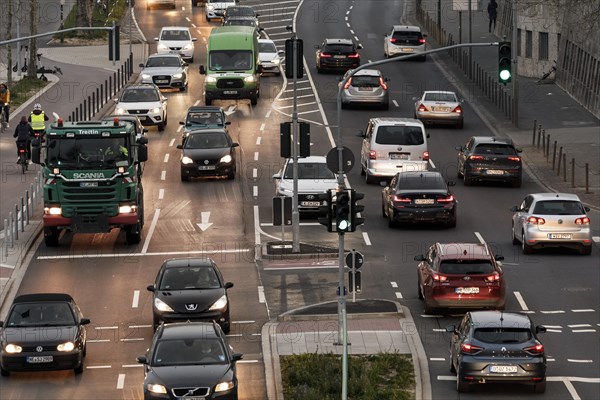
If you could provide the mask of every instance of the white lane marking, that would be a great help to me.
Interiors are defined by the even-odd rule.
[[[256,186],[253,186],[253,197],[258,197],[258,186],[254,185]]]
[[[594,242],[599,243],[600,241],[600,236],[593,236],[592,239]]]
[[[358,37],[356,36],[354,36],[354,38],[357,43],[359,44],[361,43],[358,43],[360,41]]]
[[[166,155],[165,153],[164,159],[164,163],[168,163],[169,157],[170,156],[168,152]]]
[[[256,141],[256,145],[260,145],[261,143],[261,137],[259,137],[261,136],[257,137]]]
[[[558,314],[565,313],[565,311],[561,310],[551,310],[549,311],[539,311],[543,314]]]
[[[592,333],[597,331],[594,329],[575,329],[571,331],[574,333]]]
[[[553,329],[547,328],[547,332],[558,333],[562,333],[562,330],[558,329]]]
[[[118,329],[118,326],[108,326],[104,327],[95,327],[96,330],[111,330]]]
[[[474,232],[474,234],[477,238],[481,244],[485,244],[486,243],[482,236],[479,232]]]
[[[253,207],[254,217],[254,223],[255,243],[255,248],[258,248],[261,244],[260,236],[261,232],[259,217],[259,210],[258,205],[254,205]]]
[[[595,310],[593,309],[572,309],[571,311],[575,313],[590,312],[595,312]]]
[[[554,362],[557,360],[554,358],[547,358],[547,361],[550,362]]]
[[[254,363],[258,363],[260,361],[258,360],[241,360],[237,361],[237,363],[244,364]]]
[[[191,22],[190,18],[186,16],[187,17],[185,17],[188,22]],[[183,11],[186,9],[182,7],[182,11]]]
[[[103,343],[110,342],[110,339],[89,339],[85,342],[90,343]]]
[[[399,107],[399,105],[396,100],[392,100],[392,104],[393,103],[395,107]]]
[[[564,376],[552,376],[554,377],[549,377],[548,376],[547,381],[560,381],[567,380],[572,382],[591,383],[600,383],[600,378],[590,378],[584,377],[568,376],[562,377]]]
[[[348,17],[346,17],[348,16],[344,17],[345,21],[348,21]]]
[[[542,325],[547,328],[554,329],[562,329],[563,327],[559,325],[544,325],[546,324]]]
[[[592,363],[593,361],[594,360],[578,359],[571,359],[567,358],[568,363],[569,362],[578,363]]]
[[[253,333],[249,334],[245,333],[243,334],[228,334],[225,336],[230,337],[240,337],[248,335],[249,336],[261,336],[261,333]]]
[[[444,381],[455,381],[456,379],[456,377],[454,376],[437,376],[437,380]]]
[[[264,270],[267,271],[285,271],[300,270],[304,270],[331,269],[339,269],[339,265],[334,265],[330,266],[300,266],[278,267],[265,267]]]
[[[254,161],[258,161],[259,154],[258,152],[254,152]]]
[[[128,342],[141,341],[146,340],[143,338],[124,338],[119,340],[122,342]]]
[[[169,143],[169,147],[172,147],[174,145],[175,141],[174,137],[173,139],[171,139]]]
[[[164,171],[161,171],[161,180],[166,180],[166,170],[162,170]]]
[[[576,390],[573,384],[568,380],[563,380],[563,382],[565,386],[569,392],[573,400],[581,400],[581,399]]]
[[[346,15],[349,15],[350,13],[350,12],[348,9],[346,12]]]
[[[592,325],[590,324],[576,324],[572,325],[566,325],[570,328],[579,328],[590,327],[591,329]]]
[[[347,21],[346,24],[349,29],[350,27],[350,25]]]
[[[265,115],[265,118],[268,119],[270,117],[271,113],[272,110],[270,108]]]
[[[132,304],[132,308],[138,308],[139,302],[140,291],[138,290],[134,290]]]
[[[141,364],[127,364],[120,366],[123,368],[136,368],[143,367],[143,365]]]
[[[124,388],[125,374],[119,374],[118,376],[116,389],[122,389]]]
[[[300,226],[317,226],[321,225],[320,223],[316,222],[300,222]],[[273,223],[271,222],[267,223],[260,223],[260,226],[273,226]]]
[[[257,177],[257,168],[253,168],[252,175],[253,179],[256,179]]]
[[[132,325],[128,326],[128,328],[133,329],[145,328],[149,328],[153,326],[151,325]]]
[[[165,193],[164,189],[160,188],[162,189],[159,189],[159,194],[158,199],[161,200],[164,198],[164,193]]]
[[[352,10],[353,6],[352,4],[350,7],[349,5],[349,10]]]
[[[436,167],[432,159],[429,159],[428,161],[431,166],[432,169],[435,169]]]
[[[257,321],[251,320],[248,320],[244,321],[231,321],[232,324],[253,324]]]
[[[445,332],[447,331],[443,328],[435,328],[433,329],[432,330],[432,331],[437,332]]]
[[[180,125],[177,129],[176,131],[179,133],[183,129],[183,125]]]
[[[365,241],[366,246],[371,246],[371,242],[369,236],[367,232],[362,232],[364,242]]]
[[[244,253],[250,252],[250,247],[245,249],[221,250],[214,249],[210,250],[177,251],[159,252],[133,253],[124,253],[121,254],[117,253],[97,254],[92,256],[88,254],[69,255],[57,256],[41,256],[36,259],[40,260],[71,259],[83,259],[106,258],[122,257],[126,254],[128,257],[157,256],[173,256],[178,255],[187,256],[200,254],[201,255],[229,254]],[[274,239],[278,240],[281,238],[273,237]]]
[[[428,314],[424,314],[420,316],[423,318],[440,318],[444,316],[440,315],[434,315]]]
[[[262,123],[260,126],[259,130],[262,131],[264,131],[265,127],[265,123]]]
[[[395,292],[395,294],[396,298],[401,299],[404,297],[402,295],[401,292]]]
[[[192,23],[193,24],[191,24],[193,28],[197,28],[197,26],[196,25]]]
[[[353,36],[355,34],[354,30],[350,29],[350,32]]]
[[[395,288],[399,287],[398,286],[397,282],[393,281],[391,282],[390,282],[392,287]]]
[[[96,366],[86,366],[86,369],[109,369],[112,367],[109,365],[100,365]]]
[[[211,212],[209,211],[205,211],[207,212],[201,212],[201,223],[197,223],[197,225],[203,232],[214,224],[209,222]]]
[[[529,310],[522,296],[519,291],[515,291],[513,292],[522,310]]]
[[[194,106],[197,106],[200,102],[200,100],[196,100],[196,103],[195,101]]]
[[[432,357],[431,356],[430,361],[444,361],[447,359],[443,358],[438,358]]]
[[[149,246],[150,240],[155,229],[160,213],[160,209],[156,209],[153,218],[147,235],[142,249],[141,253],[144,254],[146,253]]]
[[[258,286],[258,293],[259,303],[265,303],[266,301],[264,290],[264,287],[262,286]]]

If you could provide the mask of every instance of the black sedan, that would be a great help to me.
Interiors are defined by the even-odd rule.
[[[440,172],[424,171],[422,172],[402,172],[395,175],[390,182],[382,191],[382,216],[388,219],[388,227],[395,227],[398,223],[409,222],[413,223],[424,222],[441,223],[449,227],[455,227],[457,220],[457,202],[449,187],[455,185],[453,181],[446,182]]]
[[[352,40],[346,39],[333,39],[329,38],[324,40],[320,45],[315,45],[316,53],[316,64],[317,72],[320,73],[324,71],[346,71],[349,69],[356,69],[360,64],[360,55],[357,50],[363,47],[359,44],[355,44]]]
[[[5,321],[0,322],[1,331],[0,342],[1,349],[0,358],[0,372],[2,376],[9,376],[11,371],[65,370],[73,369],[76,374],[82,373],[84,368],[84,358],[86,354],[86,330],[84,325],[89,324],[90,320],[83,317],[79,308],[70,295],[57,293],[24,294],[16,297],[8,313]]]
[[[191,177],[210,177],[225,176],[229,179],[234,179],[236,172],[236,148],[240,145],[233,140],[225,129],[205,129],[207,130],[195,131],[190,132],[184,144],[176,147],[182,149],[181,168],[181,181],[189,181]]]
[[[547,330],[542,326],[534,326],[530,318],[526,314],[511,313],[496,311],[478,311],[466,313],[458,327],[451,325],[446,327],[446,331],[452,333],[451,346],[451,359],[450,370],[457,373],[457,392],[467,392],[472,384],[482,384],[488,382],[519,382],[532,384],[535,393],[544,393],[546,386],[546,358],[544,346],[537,338],[537,334]]]
[[[516,148],[511,139],[482,136],[474,136],[469,139],[465,146],[457,146],[458,153],[457,168],[457,176],[463,178],[465,186],[471,185],[475,181],[497,181],[510,183],[514,187],[521,187],[522,181],[522,161],[520,155],[521,149]]]
[[[178,322],[190,320],[195,321],[217,321],[227,334],[231,328],[229,302],[227,290],[235,285],[230,282],[225,282],[222,275],[215,262],[211,259],[184,258],[166,260],[159,270],[153,285],[149,285],[147,289],[154,293],[153,300],[153,321],[155,329],[162,322]]]
[[[145,356],[138,356],[137,361],[145,366],[144,399],[201,399],[238,400],[238,382],[236,374],[236,362],[242,358],[242,353],[234,353],[223,332],[216,323],[188,322],[186,323],[161,324],[155,333],[151,344]]]

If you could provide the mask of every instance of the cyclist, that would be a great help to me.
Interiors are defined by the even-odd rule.
[[[9,113],[10,109],[9,105],[10,101],[10,92],[6,84],[2,83],[1,85],[0,83],[0,108],[4,108],[4,115],[7,129],[9,126]]]
[[[48,116],[44,112],[40,103],[35,103],[33,110],[28,118],[28,121],[31,125],[36,137],[44,137],[46,128],[45,121],[49,120]]]
[[[31,158],[31,141],[35,136],[34,131],[31,126],[28,122],[26,117],[22,116],[20,121],[15,130],[13,137],[16,138],[17,152],[18,156],[17,163],[20,161],[19,150],[25,148],[28,162]]]

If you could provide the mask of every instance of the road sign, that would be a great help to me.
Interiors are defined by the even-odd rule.
[[[326,159],[326,163],[329,170],[336,174],[339,172],[339,153],[338,149],[334,147],[327,154]],[[342,156],[343,163],[342,164],[342,169],[345,174],[351,171],[353,167],[355,162],[355,158],[353,153],[348,147],[343,147]]]
[[[354,268],[358,269],[362,266],[364,261],[364,257],[362,253],[358,252],[349,252],[345,259],[346,265],[350,268],[354,267]],[[354,265],[353,262],[353,258],[354,260]]]

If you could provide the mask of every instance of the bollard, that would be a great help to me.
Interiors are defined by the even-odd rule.
[[[30,193],[28,189],[26,192],[26,224],[29,225],[30,219],[30,203],[31,199],[30,198]]]
[[[557,141],[555,139],[553,146],[553,156],[552,169],[554,172],[555,167],[556,159]]]
[[[571,173],[571,184],[572,188],[575,188],[575,160],[576,159],[572,158],[571,165],[572,170]]]
[[[533,129],[532,146],[535,146],[535,138],[536,132],[537,120],[534,119]]]
[[[546,141],[545,128],[542,132],[542,144],[541,142],[542,148],[542,152],[544,156],[546,144]],[[539,145],[538,148],[539,150]]]
[[[30,215],[28,214],[28,216],[33,217],[33,213],[35,209],[34,200],[35,200],[35,196],[34,187],[33,183],[31,184],[30,185],[30,194],[31,192],[30,203],[28,208],[28,212],[30,211]]]
[[[20,213],[21,217],[21,232],[24,232],[25,226],[25,219],[24,212],[25,208],[24,199],[21,195],[21,209]]]
[[[591,193],[589,190],[589,165],[587,162],[585,165],[585,192],[586,194],[590,194]]]
[[[549,157],[550,139],[551,134],[548,134],[546,140],[546,150],[545,148],[546,159],[547,163],[549,161]]]
[[[88,99],[87,120],[91,120],[92,118],[92,112],[91,105],[92,107],[91,100],[91,96],[88,96],[87,101]]]
[[[18,204],[15,204],[15,213],[14,230],[15,240],[18,240],[19,236],[19,209]]]
[[[562,152],[563,148],[562,145],[559,149],[558,162],[557,172],[557,176],[560,176],[561,165],[562,159]]]
[[[538,129],[537,138],[537,146],[536,146],[539,151],[540,139],[542,131],[541,128],[539,131]]]
[[[13,214],[11,210],[9,213],[9,227],[10,245],[11,249],[14,245],[14,239],[13,222],[14,224],[13,218]]]
[[[567,175],[566,158],[566,153],[567,152],[563,153],[563,181],[566,182],[567,182]]]
[[[4,240],[4,256],[7,257],[8,257],[8,248],[9,236],[10,236],[8,232],[8,220],[6,219],[4,219],[4,231],[5,235]]]

